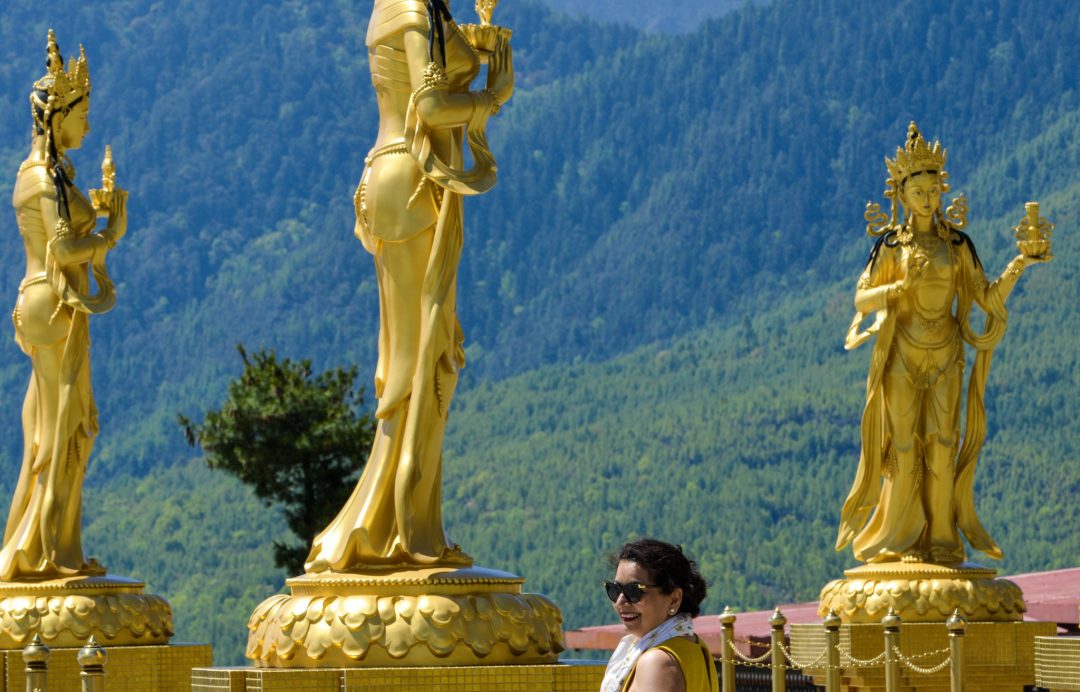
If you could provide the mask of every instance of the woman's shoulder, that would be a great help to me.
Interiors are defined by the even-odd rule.
[[[700,638],[694,639],[682,636],[676,636],[661,643],[651,650],[664,654],[669,659],[673,661],[683,679],[687,692],[697,692],[701,690],[715,690],[718,686],[715,673],[715,669],[712,664],[712,656],[704,642]]]
[[[407,29],[414,28],[427,32],[429,27],[428,12],[428,4],[426,0],[376,0],[369,23],[365,42],[369,50],[377,45],[385,42],[388,38]]]
[[[657,645],[653,650],[659,650],[667,653],[681,662],[689,658],[694,659],[701,656],[703,650],[707,651],[707,646],[698,638],[691,638],[684,636],[675,636]]]
[[[655,690],[686,689],[685,677],[677,655],[668,646],[670,640],[644,651],[636,662],[634,674],[634,686],[642,689]]]

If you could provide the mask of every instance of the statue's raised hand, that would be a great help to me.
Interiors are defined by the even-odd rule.
[[[489,59],[487,86],[496,96],[501,104],[508,102],[513,95],[514,87],[514,78],[512,60],[512,49],[509,41],[501,36],[497,42],[495,49]]]
[[[112,191],[109,207],[110,213],[106,232],[111,236],[112,242],[116,242],[126,234],[127,226],[127,214],[126,210],[127,192],[128,191],[117,189]]]
[[[900,283],[902,289],[908,290],[920,279],[929,263],[930,259],[924,252],[917,250],[907,255],[904,275]]]

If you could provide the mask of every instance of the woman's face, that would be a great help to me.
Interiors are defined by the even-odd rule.
[[[629,633],[641,637],[657,627],[677,611],[682,599],[682,590],[677,588],[669,594],[663,594],[659,588],[652,587],[654,583],[646,570],[635,562],[624,560],[618,564],[614,581],[618,584],[625,585],[636,582],[653,588],[646,589],[637,603],[630,603],[624,594],[619,594],[618,598],[612,605]]]
[[[910,213],[918,217],[929,217],[939,210],[941,205],[941,187],[938,175],[930,173],[920,173],[911,177],[903,187],[903,200]]]
[[[63,149],[80,149],[83,140],[90,130],[88,119],[89,98],[84,98],[68,111],[60,126],[59,141]]]

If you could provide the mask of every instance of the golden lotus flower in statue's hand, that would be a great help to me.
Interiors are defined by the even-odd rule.
[[[1054,226],[1044,218],[1040,218],[1040,206],[1038,202],[1027,202],[1025,206],[1025,216],[1013,230],[1017,241],[1017,248],[1026,258],[1050,260],[1050,239]]]
[[[91,202],[94,209],[100,215],[108,214],[110,210],[110,201],[114,194],[115,186],[116,171],[111,152],[111,146],[106,145],[105,152],[101,167],[102,173],[102,189],[90,189]]]
[[[504,41],[509,41],[512,35],[512,31],[505,27],[496,26],[491,23],[493,12],[499,0],[476,0],[475,9],[481,24],[464,24],[459,27],[468,42],[478,53],[482,63],[487,63],[492,54],[498,49],[500,38]]]
[[[475,5],[475,11],[480,19],[481,25],[486,26],[490,25],[494,10],[498,3],[498,0],[476,0]]]

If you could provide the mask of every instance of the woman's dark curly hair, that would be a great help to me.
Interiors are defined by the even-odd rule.
[[[676,588],[682,588],[683,596],[678,612],[695,617],[700,614],[700,605],[707,595],[707,589],[705,581],[697,569],[697,564],[683,553],[682,547],[650,538],[642,538],[625,544],[613,559],[614,566],[624,560],[636,563],[648,573],[652,583],[660,587],[663,593],[669,594]]]

